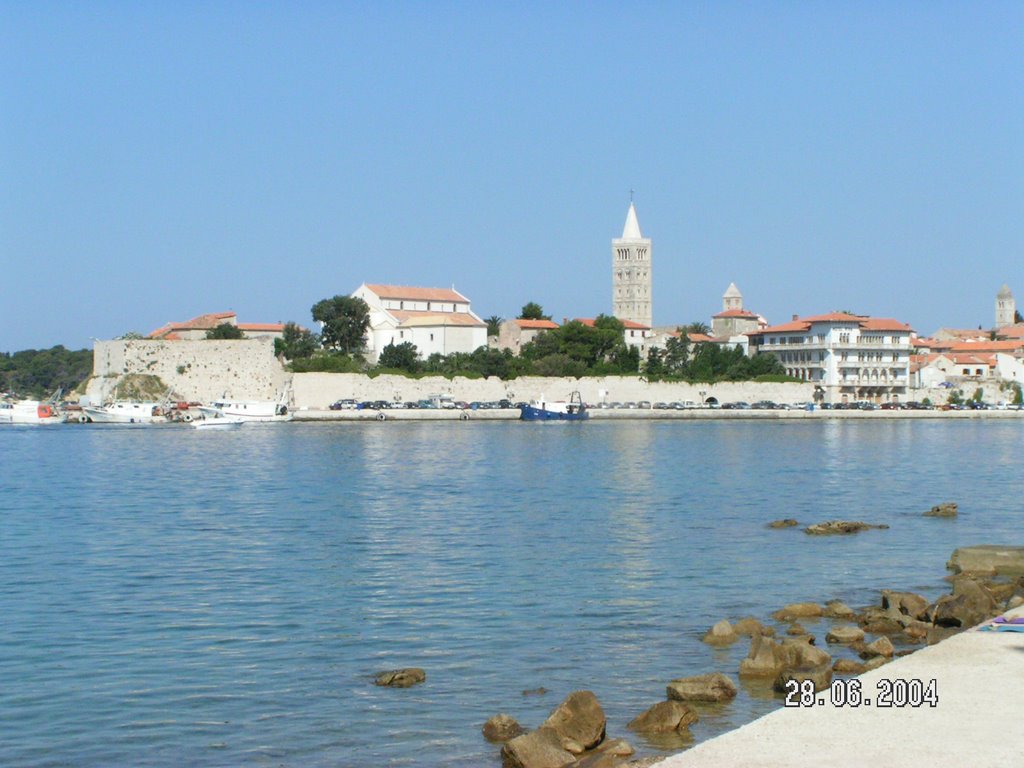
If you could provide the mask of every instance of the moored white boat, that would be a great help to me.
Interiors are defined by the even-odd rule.
[[[82,411],[93,423],[144,424],[149,424],[168,421],[160,404],[155,402],[144,402],[116,401],[108,405],[100,406],[83,406]]]
[[[192,420],[189,424],[194,428],[200,430],[233,430],[239,428],[246,422],[240,418],[217,415],[205,416]]]
[[[238,401],[223,399],[214,402],[207,406],[199,406],[198,410],[208,417],[214,417],[221,416],[242,421],[272,422],[277,421],[290,421],[292,417],[284,403],[269,401]]]
[[[0,423],[31,425],[48,425],[62,423],[65,417],[52,403],[45,403],[34,400],[25,400],[16,402],[0,402]]]

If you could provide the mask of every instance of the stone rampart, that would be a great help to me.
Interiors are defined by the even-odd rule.
[[[158,376],[181,399],[206,402],[226,396],[234,399],[277,400],[289,384],[292,374],[288,373],[274,354],[273,340],[268,338],[259,339],[176,341],[139,340],[96,341],[94,348],[94,371],[85,394],[94,402],[109,399],[119,379],[127,374],[148,374]]]
[[[714,396],[719,402],[771,400],[782,403],[810,402],[813,397],[813,385],[805,383],[774,383],[730,382],[703,384],[648,382],[638,377],[590,377],[581,379],[567,378],[524,377],[513,380],[430,377],[415,379],[392,375],[382,375],[372,378],[362,374],[300,373],[293,376],[294,407],[324,409],[337,400],[349,397],[358,400],[416,401],[435,395],[451,395],[455,400],[476,401],[492,401],[506,398],[513,401],[529,401],[543,396],[552,400],[566,399],[574,391],[580,391],[583,400],[588,403],[637,401],[666,402],[692,400],[695,404]]]

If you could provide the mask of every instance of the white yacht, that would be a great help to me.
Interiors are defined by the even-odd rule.
[[[0,423],[36,425],[48,425],[62,422],[66,419],[56,406],[51,403],[34,400],[25,400],[16,402],[0,402]]]
[[[82,410],[93,423],[148,424],[167,421],[166,417],[160,403],[150,402],[116,401],[107,405],[101,406],[83,406]]]

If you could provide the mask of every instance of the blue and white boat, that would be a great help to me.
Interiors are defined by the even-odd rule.
[[[578,421],[587,419],[589,415],[585,404],[583,403],[579,392],[573,392],[568,401],[547,401],[542,395],[540,399],[532,401],[521,408],[521,419],[531,421]]]

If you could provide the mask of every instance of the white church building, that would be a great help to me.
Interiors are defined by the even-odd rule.
[[[368,360],[376,362],[382,350],[390,344],[398,345],[409,341],[416,346],[419,358],[425,359],[432,354],[473,353],[478,347],[487,347],[487,324],[471,311],[470,300],[454,289],[412,287],[364,283],[350,295],[363,299],[370,308],[370,323],[367,342]]]

